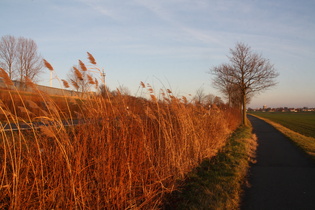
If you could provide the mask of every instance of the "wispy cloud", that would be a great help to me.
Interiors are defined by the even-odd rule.
[[[96,12],[106,16],[112,19],[117,20],[121,20],[121,16],[119,16],[119,14],[117,10],[116,11],[112,8],[110,6],[112,5],[109,3],[107,3],[107,1],[102,2],[98,1],[88,0],[81,0],[81,2],[88,6],[90,8],[94,11],[96,11]]]
[[[299,1],[289,0],[267,0],[263,1],[255,0],[102,0],[75,0],[59,1],[43,0],[38,1],[13,0],[1,0],[0,15],[6,17],[6,21],[0,21],[0,36],[8,34],[33,38],[38,43],[41,53],[59,69],[63,75],[77,58],[83,58],[86,51],[91,51],[100,63],[105,62],[112,71],[111,80],[119,80],[130,71],[137,73],[136,84],[141,76],[163,72],[169,77],[174,76],[174,85],[183,89],[181,82],[177,78],[179,72],[186,71],[190,83],[191,71],[201,71],[196,83],[206,81],[204,73],[210,67],[226,60],[226,56],[238,41],[246,43],[254,50],[270,59],[286,75],[283,80],[298,76],[291,73],[298,71],[303,84],[307,84],[308,89],[314,89],[314,82],[306,79],[314,78],[315,35],[315,1],[303,0]],[[125,77],[126,81],[130,81],[130,77]],[[291,87],[286,87],[284,91]],[[278,90],[277,95],[281,95]]]
[[[171,26],[174,27],[187,36],[188,35],[199,41],[206,43],[222,44],[217,37],[202,30],[199,30],[193,27],[188,24],[185,24],[182,20],[183,17],[176,11],[181,10],[179,7],[183,7],[183,9],[187,9],[187,4],[184,3],[184,1],[180,1],[180,2],[176,0],[164,1],[154,1],[140,0],[136,0],[137,3],[148,9],[156,15],[162,20],[164,21]],[[204,7],[200,7],[200,3],[199,6],[195,6],[195,9],[201,9]],[[194,6],[191,4],[189,4],[189,6]],[[204,2],[201,4],[205,4]],[[199,11],[194,11],[197,12]]]

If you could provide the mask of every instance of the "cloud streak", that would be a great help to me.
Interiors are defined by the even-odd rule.
[[[129,81],[130,77],[122,79],[129,71],[133,71],[138,77],[161,73],[170,74],[169,78],[175,78],[179,76],[174,73],[184,72],[188,75],[196,71],[202,75],[193,74],[197,79],[190,85],[209,82],[204,73],[211,67],[226,61],[226,56],[238,41],[246,43],[254,50],[268,58],[278,67],[284,81],[290,77],[298,77],[297,85],[305,87],[304,83],[311,89],[315,89],[315,85],[307,79],[314,77],[315,55],[315,2],[306,0],[297,1],[271,0],[262,1],[252,0],[200,0],[196,1],[188,0],[96,0],[38,1],[15,1],[3,0],[0,4],[0,14],[6,21],[0,21],[0,36],[8,34],[32,38],[38,43],[41,52],[57,69],[61,69],[59,74],[64,74],[76,59],[84,57],[86,51],[90,51],[96,56],[99,63],[104,63],[112,75],[111,80],[115,81],[120,80]],[[181,89],[195,88],[184,85],[179,81],[189,81],[189,78],[174,79],[172,86],[177,86]],[[283,95],[289,87],[284,85],[276,91],[278,95]],[[296,70],[304,72],[299,74],[300,78],[293,74]],[[61,61],[57,64],[58,56]],[[140,81],[131,81],[137,83]]]

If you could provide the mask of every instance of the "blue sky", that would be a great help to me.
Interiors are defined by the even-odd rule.
[[[272,62],[280,74],[277,86],[254,97],[250,105],[251,108],[261,107],[265,104],[272,107],[285,106],[292,107],[315,106],[315,0],[266,0],[262,1],[254,0],[0,0],[0,36],[8,35],[21,36],[33,39],[38,45],[38,49],[41,55],[52,64],[58,76],[64,79],[72,66],[77,64],[78,58],[87,63],[86,51],[92,53],[96,59],[99,66],[105,69],[107,85],[112,89],[122,85],[128,87],[134,95],[139,87],[140,81],[152,84],[157,91],[162,86],[169,88],[177,95],[194,95],[197,89],[203,87],[206,93],[210,93],[221,96],[211,85],[211,75],[207,73],[213,67],[228,61],[229,49],[234,47],[237,42],[242,42],[249,45],[253,50],[261,54]],[[49,75],[47,71],[42,76],[41,84],[49,85]],[[58,82],[54,81],[54,86],[59,86]]]

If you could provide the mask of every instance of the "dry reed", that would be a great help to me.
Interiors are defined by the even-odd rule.
[[[88,99],[71,100],[66,98],[56,100],[39,92],[29,97],[20,93],[20,97],[13,97],[1,103],[0,109],[1,119],[7,123],[14,123],[30,121],[35,118],[45,124],[38,129],[34,128],[28,131],[1,131],[0,154],[0,208],[11,209],[31,208],[37,209],[157,209],[161,204],[164,194],[176,189],[176,180],[184,178],[186,173],[196,166],[205,158],[212,158],[224,144],[228,136],[240,123],[239,112],[228,108],[209,111],[206,107],[189,103],[186,98],[180,99],[172,96],[170,90],[166,90],[162,100],[153,94],[154,90],[151,86],[141,83],[142,87],[146,89],[152,100],[118,94],[104,98],[100,96],[94,96]],[[80,117],[81,123],[75,126],[66,127],[64,121],[70,122],[74,121],[75,112]]]
[[[69,88],[70,86],[68,82],[66,80],[62,79],[61,81],[62,81],[65,88]]]
[[[80,60],[79,59],[79,64],[82,71],[87,71],[87,69],[84,63]]]
[[[77,69],[79,68],[73,67],[75,74],[78,79],[82,81],[84,80],[83,77],[82,73]]]
[[[43,59],[44,64],[46,68],[47,68],[51,71],[53,71],[54,70],[52,66],[47,60]]]
[[[70,80],[73,87],[77,90],[80,88],[77,82],[71,79],[72,80]],[[64,82],[64,84],[65,84],[65,83]]]
[[[94,79],[93,79],[91,75],[87,74],[86,77],[87,75],[88,83],[94,85],[92,84],[96,84]]]
[[[93,56],[93,55],[88,52],[87,51],[89,61],[91,62],[89,63],[96,65],[96,62]]]
[[[12,81],[5,70],[1,68],[0,69],[0,77],[5,81],[3,82],[7,85],[5,86],[12,86],[14,85]]]

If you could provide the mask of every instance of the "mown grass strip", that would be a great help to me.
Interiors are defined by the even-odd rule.
[[[268,123],[274,127],[290,139],[299,147],[303,150],[314,160],[315,160],[315,138],[311,137],[305,136],[297,132],[291,130],[271,120],[252,114],[250,114],[258,118],[263,120]]]
[[[252,135],[252,129],[249,127],[239,127],[229,139],[225,147],[219,152],[217,156],[211,159],[204,160],[199,167],[195,168],[192,172],[188,174],[186,180],[182,182],[182,186],[178,191],[174,192],[169,196],[167,198],[166,204],[162,209],[238,209],[240,204],[242,189],[250,163],[253,159],[257,144],[255,136]]]

